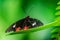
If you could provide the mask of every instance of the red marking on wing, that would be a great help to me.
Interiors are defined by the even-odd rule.
[[[16,32],[22,29],[19,27],[18,27],[14,30],[16,30]]]
[[[24,28],[24,30],[27,30],[28,28],[29,27],[25,25]]]

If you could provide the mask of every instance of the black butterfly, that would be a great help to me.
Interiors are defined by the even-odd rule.
[[[17,31],[22,30],[27,30],[27,29],[36,27],[41,26],[44,24],[39,20],[32,18],[30,18],[29,16],[25,18],[18,21],[10,26],[5,32],[15,31],[13,32]]]

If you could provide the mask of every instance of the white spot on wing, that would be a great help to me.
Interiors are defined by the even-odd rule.
[[[35,21],[32,25],[32,26],[36,25],[36,23]]]
[[[14,24],[13,27],[14,29],[16,26],[16,24]]]

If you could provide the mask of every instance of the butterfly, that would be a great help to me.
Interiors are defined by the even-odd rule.
[[[27,17],[20,20],[12,24],[5,32],[9,32],[12,31],[16,32],[20,30],[25,30],[36,27],[44,25],[43,24],[41,21],[34,18],[30,18],[28,15]]]

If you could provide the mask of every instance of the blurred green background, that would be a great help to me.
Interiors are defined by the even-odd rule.
[[[28,33],[19,34],[13,35],[4,36],[5,32],[5,31],[10,25],[19,20],[23,18],[24,18],[29,15],[31,18],[35,18],[42,21],[44,24],[45,25],[50,23],[54,21],[56,17],[55,15],[57,4],[57,2],[60,0],[0,0],[0,39],[3,40],[50,40],[51,35],[51,31],[53,28],[53,27],[39,31]]]

